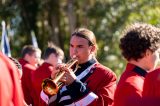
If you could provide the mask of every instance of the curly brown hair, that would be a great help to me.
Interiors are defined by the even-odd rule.
[[[119,46],[122,52],[122,54],[128,61],[132,59],[136,60],[136,62],[139,58],[140,59],[144,57],[144,52],[145,54],[146,50],[152,50],[150,51],[155,52],[160,46],[160,29],[156,27],[149,24],[140,23],[136,23],[127,28],[126,29],[124,32],[123,36],[120,40],[120,42]]]

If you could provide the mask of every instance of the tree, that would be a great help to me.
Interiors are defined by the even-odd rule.
[[[98,54],[97,56],[99,61],[103,64],[109,67],[119,75],[120,75],[125,65],[125,62],[121,54],[119,47],[119,39],[124,28],[129,24],[136,22],[144,22],[152,24],[160,27],[160,4],[159,0],[137,0],[139,1],[131,0],[78,0],[80,1],[72,0],[6,0],[6,2],[1,2],[0,7],[0,20],[6,20],[11,29],[14,31],[15,35],[10,39],[11,43],[11,47],[13,48],[13,56],[18,57],[20,49],[26,44],[31,44],[31,36],[30,34],[32,29],[34,31],[38,40],[39,46],[43,51],[46,47],[48,41],[52,41],[63,49],[67,58],[68,57],[69,39],[71,34],[75,28],[80,27],[86,27],[93,31],[96,35],[99,48]]]

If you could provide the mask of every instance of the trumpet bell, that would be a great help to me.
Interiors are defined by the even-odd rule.
[[[59,89],[59,86],[58,88],[57,84],[54,83],[53,80],[52,80],[48,78],[46,79],[42,82],[42,86],[43,90],[47,95],[51,96],[57,94],[57,93]]]
[[[61,70],[60,70],[55,79],[50,79],[48,78],[43,80],[42,84],[42,88],[45,94],[46,94],[50,96],[57,94],[59,90],[64,84],[63,82],[60,82],[60,80],[63,76],[65,73],[65,71]],[[69,60],[66,64],[67,68],[71,69],[70,68],[75,64],[78,65],[78,60],[76,59],[73,59]]]

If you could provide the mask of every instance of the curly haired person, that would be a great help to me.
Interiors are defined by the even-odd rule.
[[[124,31],[124,35],[123,36],[120,40],[120,44],[119,45],[122,52],[123,57],[127,60],[128,64],[127,62],[126,68],[121,76],[116,89],[114,99],[114,106],[149,106],[149,104],[147,102],[150,100],[143,100],[142,96],[143,86],[146,74],[155,68],[158,63],[159,59],[160,45],[160,29],[151,25],[142,23],[137,23],[130,26]]]

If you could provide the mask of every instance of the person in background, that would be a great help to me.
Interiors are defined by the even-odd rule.
[[[40,49],[35,47],[31,45],[25,45],[23,48],[21,53],[22,57],[22,58],[19,59],[19,61],[22,66],[23,73],[21,81],[22,81],[22,87],[24,95],[24,98],[26,102],[28,105],[32,104],[33,106],[33,99],[31,95],[34,95],[34,93],[32,93],[32,89],[31,76],[32,72],[36,70],[38,62],[39,62],[41,55],[41,51]]]
[[[64,58],[64,54],[62,50],[58,47],[51,43],[50,42],[44,53],[44,60],[43,64],[38,67],[36,71],[33,72],[32,77],[32,82],[34,93],[34,102],[35,106],[44,106],[46,105],[45,102],[44,102],[38,99],[40,99],[40,93],[42,89],[42,81],[47,78],[51,76],[51,72],[53,75],[53,73],[55,74],[56,73],[56,69],[55,69],[58,63],[62,63],[62,61]]]
[[[22,49],[21,53],[21,57],[23,58],[19,59],[20,63],[24,63],[22,65],[23,68],[23,66],[26,62],[35,67],[37,67],[40,62],[41,64],[41,50],[40,49],[35,47],[31,45],[25,45]]]
[[[18,71],[16,67],[12,61],[6,56],[4,55],[0,52],[0,63],[1,67],[0,72],[0,106],[24,106],[23,101],[23,94],[22,90],[21,85],[19,82],[19,78]]]
[[[119,45],[123,56],[127,61],[126,69],[124,71],[121,76],[117,86],[114,98],[114,106],[145,106],[147,102],[148,101],[142,100],[142,98],[143,86],[145,78],[145,77],[149,71],[154,70],[159,60],[160,44],[160,30],[157,28],[151,25],[142,23],[136,23],[132,25],[128,27],[127,27],[122,38],[120,39],[120,43]]]
[[[98,49],[95,36],[93,32],[85,28],[79,28],[71,35],[70,44],[70,48],[69,50],[71,59],[75,57],[78,61],[78,65],[73,66],[73,69],[67,69],[69,68],[65,66],[67,65],[59,64],[58,68],[61,70],[65,71],[64,75],[61,79],[61,81],[63,81],[65,85],[61,88],[57,94],[50,97],[49,97],[44,93],[46,92],[41,92],[41,98],[50,106],[62,106],[66,105],[83,106],[108,106],[112,105],[114,92],[116,88],[116,76],[112,70],[107,67],[104,66],[97,61],[96,57],[97,49]],[[77,71],[74,73],[75,69]]]

